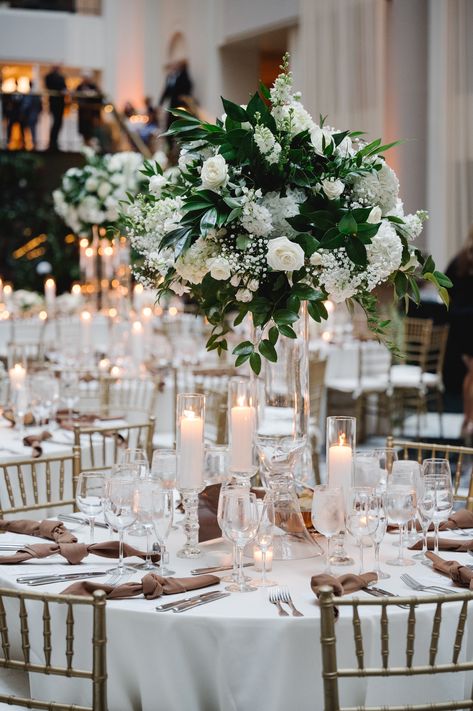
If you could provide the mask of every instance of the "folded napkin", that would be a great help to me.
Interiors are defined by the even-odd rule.
[[[43,431],[43,432],[26,436],[23,438],[23,442],[24,446],[28,446],[32,447],[32,454],[33,458],[37,458],[41,456],[43,452],[41,442],[48,440],[52,437],[51,433],[47,431]]]
[[[447,521],[441,523],[438,530],[451,530],[467,528],[473,528],[473,512],[463,508],[453,513],[448,519]],[[388,525],[387,529],[388,533],[396,533],[400,530],[397,524],[395,525]],[[416,530],[421,532],[422,528],[418,521],[416,521]],[[431,524],[428,530],[433,530],[433,524]]]
[[[456,561],[446,561],[433,553],[427,552],[426,556],[432,561],[434,569],[450,577],[453,582],[458,585],[469,588],[473,591],[473,571],[460,563]]]
[[[376,582],[378,578],[376,573],[372,572],[368,572],[360,575],[349,573],[336,577],[326,574],[321,574],[312,576],[311,581],[311,589],[318,598],[319,592],[321,587],[327,585],[331,586],[334,590],[334,594],[338,597],[358,591],[367,586],[372,582]]]
[[[58,543],[76,543],[77,539],[75,535],[66,528],[62,522],[54,520],[48,520],[38,521],[26,519],[8,520],[0,519],[0,531],[9,532],[20,534],[33,536],[52,540]]]
[[[14,427],[16,423],[14,414],[13,410],[9,409],[5,409],[2,413],[3,418],[7,420],[7,421],[11,423],[12,427]],[[27,412],[24,417],[24,426],[30,426],[36,424],[32,413],[31,412]]]
[[[92,554],[107,558],[119,558],[119,541],[108,541],[93,544],[73,543],[66,543],[36,544],[20,547],[15,554],[7,556],[0,556],[0,564],[16,564],[36,559],[42,559],[58,554],[65,558],[72,565],[80,563],[87,555]],[[128,544],[124,543],[123,547],[124,557],[129,557],[136,556],[143,559],[146,559],[146,553],[134,548]],[[160,554],[154,551],[150,556],[154,563],[160,559]]]
[[[467,552],[473,549],[473,539],[467,539],[459,540],[439,538],[439,550],[462,552]],[[409,547],[410,550],[422,550],[423,545],[422,541],[418,541]],[[427,540],[427,547],[430,551],[434,549],[434,538],[430,536]]]
[[[147,573],[140,582],[130,582],[115,586],[95,583],[87,580],[75,582],[60,593],[65,594],[90,596],[97,590],[105,591],[108,599],[121,599],[133,597],[143,594],[146,599],[155,599],[163,595],[175,594],[219,584],[221,580],[215,575],[204,575],[186,578],[163,577],[152,573]]]

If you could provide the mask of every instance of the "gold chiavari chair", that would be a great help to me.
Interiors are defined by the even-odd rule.
[[[473,447],[438,444],[434,444],[400,439],[388,436],[386,446],[398,450],[398,455],[403,459],[415,459],[421,464],[425,458],[437,458],[448,459],[453,476],[454,499],[463,502],[468,510],[473,510]]]
[[[443,410],[443,396],[444,392],[443,375],[443,369],[449,332],[449,324],[432,327],[431,337],[426,362],[426,369],[422,376],[422,379],[426,389],[427,407],[431,401],[435,401],[439,418],[440,433],[442,436],[443,430],[443,424],[442,420]]]
[[[127,376],[127,377],[107,375],[100,378],[100,401],[101,407],[112,413],[117,412],[122,408],[126,408],[126,411],[132,410],[140,412],[147,416],[153,414],[156,406],[156,401],[160,385],[162,381],[159,376],[135,377]]]
[[[0,701],[10,706],[62,711],[107,711],[106,616],[106,594],[102,591],[95,591],[92,596],[57,595],[18,591],[0,588],[0,635],[1,639],[0,668],[24,672],[26,688],[29,675],[46,675],[50,680],[51,697],[50,701],[36,699],[31,697],[0,693]],[[88,706],[57,702],[54,681],[54,677],[91,680],[91,702]],[[76,665],[75,630],[80,623],[84,623],[88,607],[90,611],[92,632],[91,655],[91,669],[85,669]],[[64,618],[58,621],[61,606],[66,607]],[[21,641],[21,651],[14,638],[19,634]]]
[[[473,671],[473,660],[469,659],[467,650],[463,649],[467,642],[465,634],[469,602],[473,601],[473,594],[469,591],[450,596],[440,595],[421,597],[386,597],[375,600],[335,598],[331,587],[325,586],[320,589],[322,672],[324,691],[324,711],[453,711],[457,709],[473,708],[473,689],[469,694],[468,701],[456,701],[372,706],[358,705],[354,707],[341,706],[339,699],[339,679],[362,679],[395,677],[407,685],[410,677],[424,674],[427,679],[432,675]],[[351,608],[352,625],[356,660],[356,666],[350,668],[340,667],[337,660],[336,609]],[[363,634],[363,620],[360,612],[367,606],[380,609],[379,622],[380,654],[379,665],[373,666],[370,660],[375,657],[370,642],[366,643]],[[405,605],[409,607],[405,645],[402,650],[398,647],[390,649],[390,627],[388,609],[398,605]],[[420,663],[424,651],[416,643],[416,632],[419,628],[419,620],[425,607],[434,605],[429,646],[425,649],[426,657],[424,663]],[[449,630],[453,641],[451,653],[447,653],[445,645],[440,643],[445,629]],[[456,620],[456,628],[452,637],[451,621],[453,614]],[[370,620],[368,628],[372,629],[376,621]],[[345,648],[348,642],[345,636],[341,641]],[[463,684],[463,678],[459,675],[459,684]],[[389,661],[395,656],[395,664]],[[442,615],[446,618],[442,625]],[[462,662],[462,652],[466,660]],[[421,626],[425,631],[425,623]]]
[[[312,466],[316,484],[320,484],[320,479],[319,456],[322,438],[320,424],[323,399],[325,392],[325,384],[326,360],[322,360],[310,358],[309,363],[309,389],[310,411],[310,444],[312,459]]]
[[[5,517],[13,514],[17,515],[26,512],[71,507],[75,507],[75,495],[77,480],[81,470],[80,447],[74,446],[71,453],[65,455],[41,457],[36,459],[14,460],[7,460],[0,463],[0,516]],[[50,511],[49,516],[54,512]]]
[[[81,460],[83,467],[88,470],[93,470],[107,468],[118,462],[120,452],[127,448],[135,449],[139,448],[145,450],[150,461],[153,449],[153,438],[155,423],[155,417],[149,417],[146,421],[130,424],[116,425],[111,427],[97,426],[84,426],[78,425],[74,426],[74,445],[81,449]]]
[[[228,428],[227,418],[228,404],[228,386],[230,378],[238,374],[234,367],[218,367],[214,368],[197,368],[193,369],[192,374],[195,392],[205,395],[206,401],[206,412],[205,435],[207,441],[216,444],[223,444],[228,442],[227,430]]]

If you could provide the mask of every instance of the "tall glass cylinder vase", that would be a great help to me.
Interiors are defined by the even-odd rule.
[[[229,435],[229,470],[232,476],[242,484],[250,486],[250,480],[257,470],[255,463],[254,438],[256,419],[256,390],[254,380],[249,378],[235,377],[230,379],[228,387],[228,413]]]
[[[299,321],[292,325],[297,338],[290,338],[280,335],[275,345],[277,362],[264,361],[261,374],[256,384],[258,401],[255,442],[260,462],[260,471],[265,488],[273,493],[276,529],[273,541],[274,560],[297,559],[320,555],[321,551],[307,531],[301,513],[295,486],[295,471],[306,445],[308,428],[309,404],[308,369],[308,336],[307,313],[305,306],[301,308]],[[265,330],[256,334],[257,343],[267,337],[267,332],[273,324],[269,324]]]
[[[354,457],[356,446],[356,417],[332,416],[327,418],[326,427],[326,445],[327,479],[329,487],[339,487],[344,493],[343,499],[345,503],[352,484],[353,480]],[[344,546],[345,531],[340,531],[339,535],[334,537],[334,548],[330,561],[335,565],[351,565],[354,561],[346,552]]]
[[[177,486],[182,496],[185,513],[184,530],[186,534],[186,543],[177,553],[178,557],[185,558],[195,558],[201,556],[201,551],[198,545],[199,528],[198,513],[198,493],[204,489],[204,437],[205,395],[191,393],[177,395],[176,428]]]

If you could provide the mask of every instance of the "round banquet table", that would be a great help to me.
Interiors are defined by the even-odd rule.
[[[300,711],[323,711],[323,691],[321,674],[320,623],[318,605],[309,585],[311,575],[322,571],[322,558],[274,563],[271,578],[288,587],[297,607],[305,617],[279,617],[275,606],[268,602],[268,588],[245,594],[236,594],[180,614],[155,611],[156,604],[174,599],[167,596],[158,601],[137,598],[107,602],[107,632],[108,698],[110,711],[284,711],[290,708]],[[341,702],[353,706],[358,704],[407,703],[460,699],[471,684],[471,675],[416,676],[400,684],[397,678],[341,681]],[[90,702],[90,682],[31,674],[31,689],[36,697],[77,704]],[[179,560],[175,554],[184,537],[180,528],[170,533],[171,564],[177,575],[188,575],[192,568],[229,562],[229,547],[220,539],[202,544],[203,556],[193,561]],[[363,627],[366,666],[378,665],[380,640],[379,610],[368,606],[360,609]],[[407,610],[393,606],[389,611],[391,663],[404,665],[406,642]],[[20,573],[64,571],[66,565],[57,558],[16,566],[0,566],[0,586],[17,587],[16,578]],[[339,664],[356,666],[351,615],[342,607],[337,626]],[[76,609],[75,663],[90,666],[90,611]],[[444,611],[437,663],[450,661],[460,604],[453,603]],[[425,660],[428,652],[433,615],[433,605],[418,611],[416,643],[423,654],[414,660]],[[414,577],[448,587],[450,582],[418,563],[408,569]],[[403,569],[384,566],[393,577],[379,584],[386,589],[406,596],[410,592],[398,578]],[[33,657],[42,658],[42,621],[39,615],[33,618],[31,641]],[[82,564],[84,570],[110,569],[111,561],[90,555]],[[382,546],[382,561],[397,555],[396,536],[387,535]],[[473,650],[473,620],[468,618],[463,653],[471,657]],[[32,538],[8,533],[1,536],[2,542],[31,542]],[[28,590],[58,593],[66,587],[64,582]],[[51,606],[53,629],[65,611],[63,607]],[[79,540],[88,541],[88,528],[76,527]],[[129,537],[129,543],[144,549],[144,538]],[[57,637],[52,647],[60,647],[63,661],[65,639]],[[373,552],[372,548],[364,555],[368,570],[372,566]],[[95,538],[107,539],[107,531],[98,529]],[[174,596],[178,599],[194,595],[197,591]],[[131,579],[139,580],[144,572],[138,571]],[[358,550],[348,545],[357,560]],[[250,576],[258,575],[251,568],[246,568]],[[360,592],[356,596],[369,599],[366,593]],[[462,554],[443,554],[461,559]]]

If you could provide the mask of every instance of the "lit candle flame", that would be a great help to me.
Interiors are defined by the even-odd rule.
[[[183,417],[185,417],[187,419],[193,419],[196,417],[196,413],[192,410],[184,410],[183,413]]]
[[[340,433],[339,436],[339,446],[345,446],[346,442],[346,436],[344,433]]]

